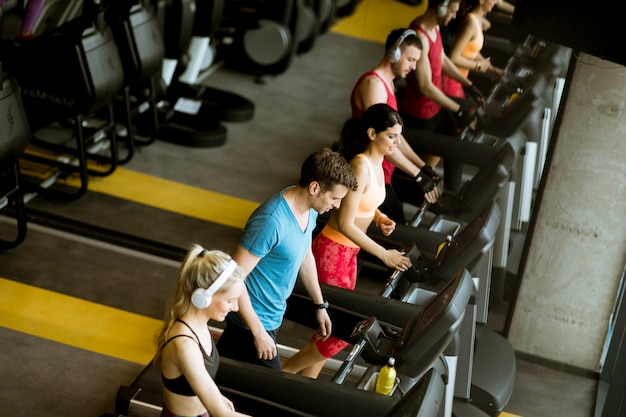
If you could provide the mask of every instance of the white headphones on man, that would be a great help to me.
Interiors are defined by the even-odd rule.
[[[396,63],[400,61],[401,55],[401,45],[407,37],[412,35],[416,35],[415,31],[411,29],[405,30],[388,51],[387,56],[391,63]]]
[[[192,293],[191,300],[194,306],[200,309],[205,309],[212,303],[212,295],[216,293],[232,275],[238,265],[232,258],[227,266],[207,289],[199,288]]]
[[[440,17],[444,17],[446,14],[448,10],[448,5],[449,7],[450,0],[443,0],[443,2],[438,6],[437,11],[437,16]]]

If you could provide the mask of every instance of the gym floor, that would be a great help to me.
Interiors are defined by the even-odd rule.
[[[141,149],[131,160],[107,177],[90,179],[88,194],[73,202],[54,202],[35,195],[26,203],[32,220],[24,243],[12,250],[0,253],[0,398],[1,414],[14,417],[47,416],[96,416],[113,411],[117,387],[130,384],[153,356],[152,336],[160,323],[166,301],[172,292],[179,260],[129,248],[94,237],[58,230],[50,215],[89,226],[93,232],[107,229],[183,251],[191,242],[231,252],[238,241],[240,231],[252,210],[269,195],[297,180],[301,162],[311,152],[334,142],[343,123],[349,116],[349,93],[357,77],[377,63],[383,54],[382,40],[391,29],[405,26],[420,10],[393,0],[363,0],[354,15],[335,24],[329,32],[320,36],[312,50],[297,57],[287,72],[261,82],[251,75],[221,67],[203,83],[242,95],[256,104],[254,119],[240,123],[225,123],[229,135],[225,145],[214,148],[194,148],[158,141]],[[505,411],[510,415],[529,417],[560,415],[587,417],[592,415],[597,384],[594,379],[562,372],[528,360],[518,359],[515,392]],[[12,233],[13,222],[0,215],[0,233]],[[500,309],[494,306],[493,324],[501,322]],[[359,282],[360,289],[375,288],[379,283]]]

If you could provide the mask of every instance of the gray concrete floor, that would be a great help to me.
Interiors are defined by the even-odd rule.
[[[287,72],[263,83],[256,83],[253,76],[222,68],[206,80],[207,84],[241,94],[256,103],[255,119],[244,123],[228,123],[228,142],[222,147],[201,149],[187,148],[160,141],[143,149],[127,164],[126,168],[254,201],[261,201],[281,187],[296,181],[301,160],[311,152],[336,140],[341,126],[349,114],[349,94],[353,84],[360,74],[377,63],[382,55],[381,45],[329,33],[321,36],[312,52],[298,57]],[[28,417],[36,415],[96,417],[113,409],[115,392],[120,385],[130,383],[142,368],[138,365],[69,347],[0,327],[0,408],[3,416]],[[171,289],[174,267],[165,263],[149,262],[107,247],[89,245],[33,227],[21,247],[0,254],[0,276],[157,318],[161,317],[163,304]],[[124,230],[176,245],[182,245],[198,236],[209,237],[216,247],[232,250],[237,241],[238,231],[222,226],[202,224],[181,217],[174,220],[155,209],[140,209],[146,217],[134,220],[135,206],[131,203],[122,203],[106,196],[89,194],[77,201],[65,204],[34,200],[29,206],[102,224],[114,224]],[[592,415],[596,386],[595,379],[570,374],[535,362],[530,358],[518,359],[515,391],[506,411],[525,417],[565,416],[572,417],[588,417]],[[498,327],[507,308],[494,305],[492,322]],[[7,226],[0,222],[0,232]]]

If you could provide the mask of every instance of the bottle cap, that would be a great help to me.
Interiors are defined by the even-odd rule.
[[[388,361],[387,365],[391,367],[395,365],[395,358],[391,357],[388,360]]]

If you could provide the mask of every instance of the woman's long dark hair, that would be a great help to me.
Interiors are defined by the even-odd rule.
[[[451,46],[452,42],[457,31],[466,15],[470,12],[479,4],[479,0],[463,0],[460,2],[460,6],[455,18],[451,20],[448,24],[446,28],[451,38],[450,44],[450,48],[448,48],[448,53]]]
[[[371,106],[363,113],[362,117],[349,119],[344,125],[342,129],[339,146],[339,152],[349,161],[358,154],[364,152],[370,142],[367,132],[371,127],[377,134],[397,124],[403,125],[402,119],[395,109],[384,103],[379,103]]]

